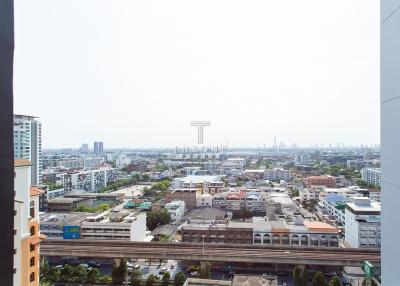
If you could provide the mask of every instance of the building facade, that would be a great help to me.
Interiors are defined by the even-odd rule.
[[[31,161],[31,181],[32,185],[37,185],[41,184],[42,178],[42,171],[43,167],[42,156],[42,135],[41,124],[36,117],[23,115],[14,115],[14,159],[25,159]]]
[[[381,186],[381,172],[380,168],[365,168],[361,170],[362,178],[362,180],[368,183],[369,184],[379,187]]]
[[[307,178],[308,185],[313,186],[324,186],[330,188],[336,188],[336,181],[335,177],[327,175],[323,175],[325,176],[311,176]]]
[[[40,232],[39,227],[39,197],[42,191],[38,189],[30,187],[31,183],[31,165],[29,161],[25,160],[15,160],[15,199],[14,222],[14,285],[18,285],[39,286],[39,242],[45,238]]]
[[[351,247],[360,248],[381,248],[381,208],[380,203],[373,201],[366,197],[355,197],[351,203],[347,203],[345,214],[345,240]]]

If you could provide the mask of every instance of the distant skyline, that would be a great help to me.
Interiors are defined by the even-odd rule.
[[[200,1],[127,1],[88,0],[81,2],[40,0],[35,2],[22,0],[15,3],[15,38],[14,113],[37,116],[42,123],[43,148],[79,148],[83,142],[92,146],[94,141],[103,141],[105,148],[128,148],[194,146],[197,142],[197,129],[190,126],[190,121],[211,120],[213,125],[204,129],[204,144],[238,146],[273,146],[274,137],[288,146],[295,144],[301,146],[337,144],[358,145],[379,144],[379,1],[350,1],[340,0],[328,2],[314,0],[298,1],[214,1],[210,0]]]

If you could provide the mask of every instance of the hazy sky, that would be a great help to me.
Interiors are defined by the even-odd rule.
[[[16,41],[15,56],[15,112],[38,116],[43,123],[43,147],[79,147],[81,143],[102,140],[106,147],[148,147],[186,145],[196,145],[197,130],[189,126],[190,120],[211,120],[213,125],[205,130],[205,143],[241,146],[272,145],[274,137],[288,145],[333,144],[340,142],[347,144],[379,144],[379,0],[303,0],[258,1],[248,0],[155,1],[111,0],[15,0]]]

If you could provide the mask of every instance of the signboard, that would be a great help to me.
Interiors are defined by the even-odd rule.
[[[368,261],[364,261],[363,268],[367,279],[368,277],[369,279],[373,277],[374,273],[374,268],[372,264]]]
[[[63,229],[63,238],[66,239],[79,239],[80,237],[80,226],[64,226]]]

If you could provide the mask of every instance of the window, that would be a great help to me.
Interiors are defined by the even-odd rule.
[[[30,232],[31,236],[35,235],[35,228],[33,225],[30,229]]]
[[[33,271],[30,275],[30,282],[31,282],[35,281],[35,274]]]
[[[30,259],[30,265],[31,267],[35,265],[35,259],[36,258],[32,257]]]
[[[35,216],[35,203],[36,202],[32,201],[30,203],[30,217],[34,218]]]
[[[31,252],[35,250],[35,245],[34,244],[30,244],[30,250]]]

